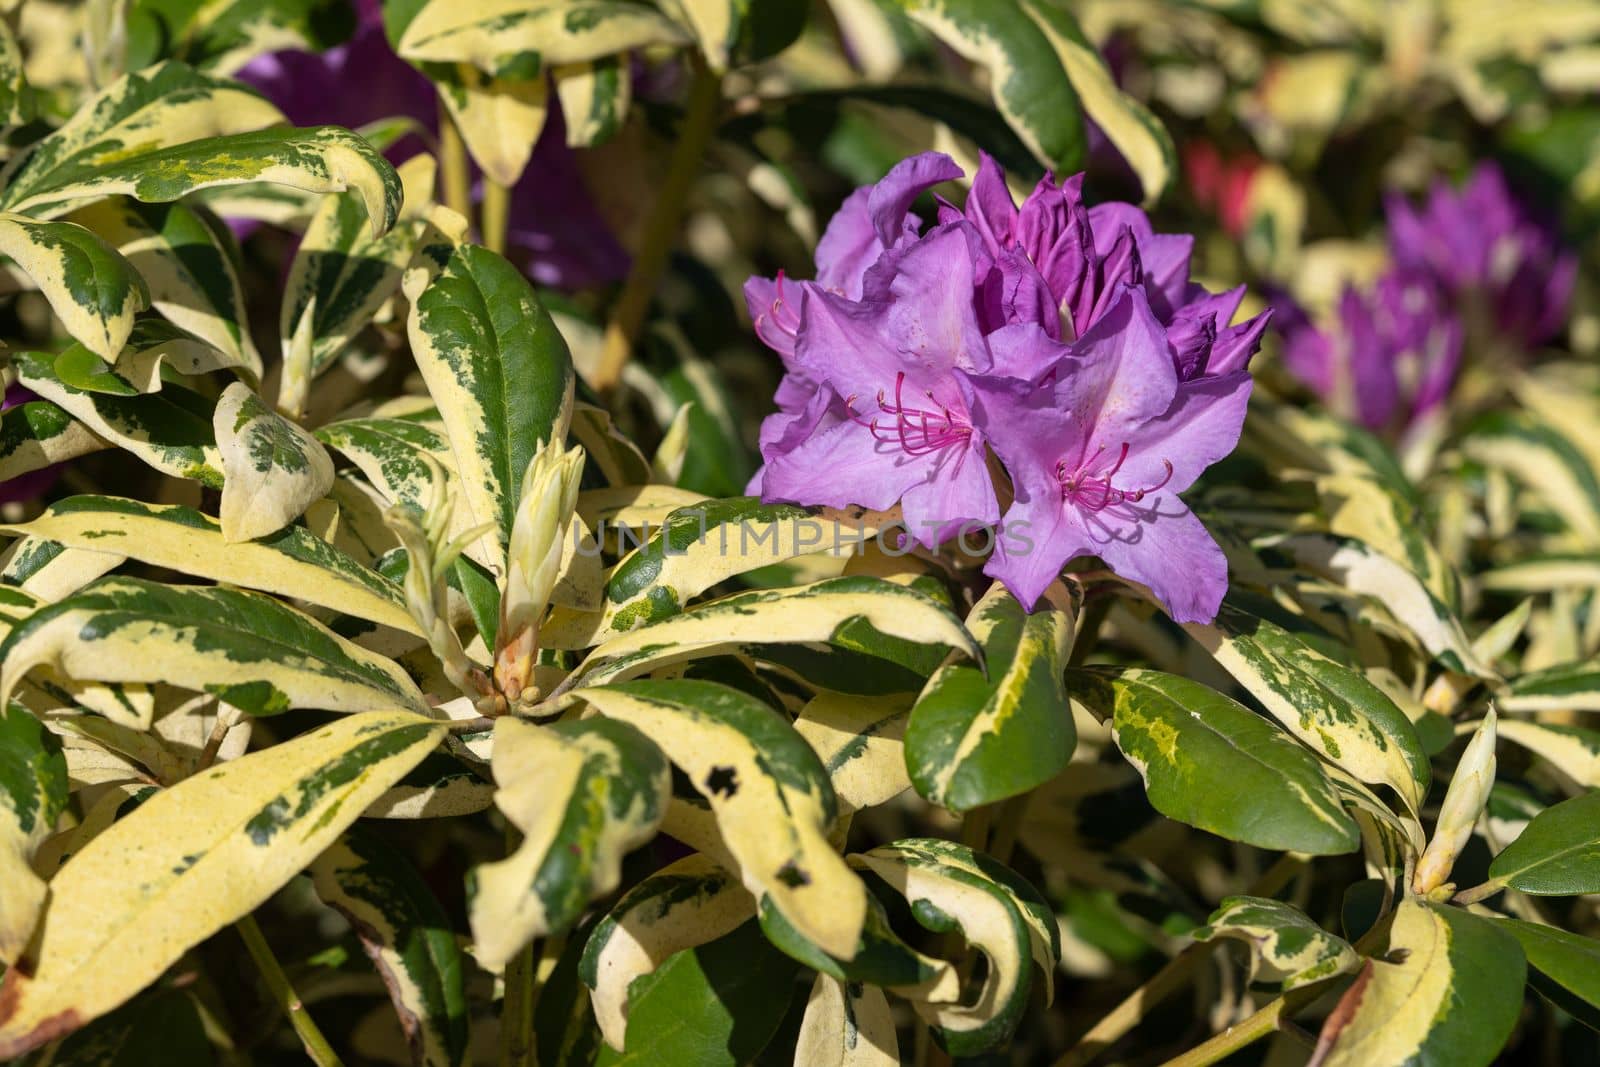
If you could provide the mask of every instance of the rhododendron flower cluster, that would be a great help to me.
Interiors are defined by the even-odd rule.
[[[1335,410],[1376,431],[1400,434],[1443,406],[1462,364],[1464,347],[1472,341],[1490,341],[1522,351],[1555,338],[1563,326],[1576,278],[1577,258],[1560,247],[1553,227],[1539,223],[1512,195],[1499,168],[1482,163],[1458,191],[1440,181],[1419,206],[1396,194],[1385,198],[1391,268],[1368,290],[1347,287],[1334,309],[1334,322],[1325,328],[1312,322],[1300,308],[1284,307],[1285,366]]]
[[[1189,280],[1190,235],[1157,234],[1141,209],[1123,203],[1084,204],[1081,175],[1060,182],[1048,174],[1018,207],[996,162],[984,156],[963,207],[940,199],[936,223],[925,228],[909,208],[923,192],[964,175],[949,157],[930,152],[901,162],[878,184],[855,191],[833,218],[817,248],[815,280],[751,278],[744,290],[758,335],[783,358],[786,372],[760,437],[764,464],[750,486],[766,500],[883,510],[900,505],[909,535],[931,549],[964,531],[994,526],[998,534],[985,569],[1031,608],[1071,558],[1097,556],[1117,574],[1147,586],[1177,621],[1211,620],[1227,588],[1227,563],[1218,545],[1178,496],[1237,443],[1251,387],[1248,365],[1268,321],[1267,313],[1233,325],[1244,288],[1214,294]]]

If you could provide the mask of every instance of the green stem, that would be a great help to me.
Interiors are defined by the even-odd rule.
[[[484,244],[492,252],[504,254],[509,213],[509,188],[485,176],[483,182],[483,196],[481,205],[480,228]]]
[[[1196,971],[1210,956],[1213,945],[1208,942],[1195,942],[1177,954],[1144,984],[1104,1017],[1055,1063],[1054,1067],[1082,1067],[1130,1031],[1157,1005],[1188,984]],[[1282,856],[1246,892],[1252,896],[1273,896],[1303,867],[1304,859],[1291,853]]]
[[[1500,892],[1506,888],[1505,883],[1497,880],[1491,880],[1474,887],[1458,892],[1453,899],[1454,903],[1461,906],[1466,906],[1483,900]]]
[[[1202,1044],[1168,1061],[1163,1067],[1201,1067],[1216,1063],[1235,1052],[1276,1031],[1282,1018],[1291,1007],[1290,994],[1278,997],[1243,1021],[1217,1034]]]
[[[721,96],[721,77],[697,59],[695,74],[678,139],[630,271],[614,309],[591,385],[605,393],[617,385],[667,264],[681,224],[688,197],[716,123]]]
[[[535,1060],[533,1029],[538,959],[538,939],[534,939],[524,946],[507,964],[504,976],[504,995],[501,1020],[501,1067],[533,1067]],[[518,846],[518,831],[509,823],[506,828],[506,845],[508,855]]]
[[[286,1014],[300,1039],[309,1058],[320,1067],[343,1067],[342,1062],[309,1014],[265,939],[253,916],[247,915],[234,923],[273,998]]]
[[[441,100],[439,107],[439,152],[442,170],[442,180],[445,205],[458,213],[465,219],[470,220],[471,216],[470,177],[467,154],[464,142],[451,114]]]

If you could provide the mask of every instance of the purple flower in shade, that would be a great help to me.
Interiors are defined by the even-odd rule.
[[[764,499],[841,507],[852,504],[883,511],[900,502],[910,534],[931,548],[967,525],[990,526],[999,518],[998,503],[986,464],[985,435],[973,422],[974,392],[968,375],[988,370],[994,361],[973,313],[972,257],[965,225],[943,227],[907,248],[876,280],[881,289],[871,300],[852,301],[817,284],[803,289],[800,327],[793,358],[799,380],[815,384],[815,393],[802,412],[788,421],[759,478]]]
[[[358,0],[358,26],[349,41],[320,53],[288,50],[258,56],[234,75],[259,90],[297,126],[331,124],[354,128],[388,117],[410,117],[430,131],[437,128],[438,106],[433,86],[420,72],[393,53],[384,32],[381,5],[374,0]],[[583,183],[574,152],[568,146],[559,101],[552,92],[549,115],[522,179],[512,191],[507,231],[507,255],[540,284],[571,290],[605,284],[626,276],[630,259],[596,208]],[[422,146],[408,134],[386,153],[397,162]],[[234,230],[242,239],[255,227],[249,220],[238,220]]]
[[[1189,487],[1205,468],[1233,451],[1241,431],[1252,381],[1245,369],[1183,381],[1169,356],[1167,336],[1141,287],[1125,287],[1107,310],[1060,359],[1053,383],[1043,388],[991,377],[977,380],[977,420],[1014,480],[1015,501],[1001,522],[995,552],[985,569],[1030,608],[1071,558],[1097,555],[1113,572],[1147,586],[1177,622],[1210,621],[1227,589],[1227,564],[1222,550],[1177,494]]]
[[[1490,328],[1526,346],[1539,344],[1555,336],[1563,326],[1576,278],[1577,256],[1561,249],[1554,227],[1539,221],[1513,197],[1499,168],[1491,163],[1480,164],[1459,191],[1440,180],[1423,203],[1416,206],[1398,193],[1386,197],[1390,250],[1398,266],[1431,275],[1461,309],[1483,302],[1491,314]]]
[[[1397,437],[1441,407],[1461,366],[1463,331],[1448,298],[1430,275],[1400,267],[1387,272],[1369,293],[1349,287],[1342,293],[1330,328],[1318,328],[1300,309],[1285,306],[1283,359],[1288,370],[1316,392],[1331,409],[1373,431]]]
[[[0,481],[0,505],[29,500],[39,496],[50,488],[60,475],[60,464],[25,473],[4,481]],[[19,385],[13,384],[5,390],[0,402],[0,411],[6,411],[37,399],[36,395]]]

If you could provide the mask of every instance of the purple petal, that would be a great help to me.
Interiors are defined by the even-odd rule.
[[[783,358],[786,366],[792,362],[800,323],[800,303],[801,287],[808,283],[788,281],[781,271],[776,279],[753,276],[746,281],[743,290],[747,308],[755,331],[760,339]],[[795,287],[794,293],[785,291],[791,286]]]
[[[989,374],[1031,383],[1038,383],[1072,353],[1071,347],[1052,338],[1043,328],[1032,322],[1019,322],[1004,327],[987,336],[987,341],[993,361]]]
[[[1101,447],[1114,454],[1144,423],[1169,411],[1175,396],[1177,379],[1164,332],[1154,317],[1142,289],[1124,288],[1122,298],[1073,346],[1074,356],[1063,362],[1055,391],[1056,407],[1087,432],[1081,453],[1062,455],[1071,462],[1079,462]]]
[[[904,516],[912,537],[932,549],[959,533],[993,525],[1000,517],[995,492],[985,461],[985,448],[976,434],[965,448],[952,447],[940,453],[927,481],[906,491],[901,500]]]
[[[1253,383],[1249,373],[1241,371],[1220,377],[1208,377],[1180,384],[1170,411],[1144,425],[1129,439],[1130,453],[1120,469],[1116,485],[1131,490],[1162,483],[1164,493],[1180,493],[1189,488],[1206,468],[1230,454],[1238,443]]]
[[[980,151],[980,163],[965,204],[964,217],[974,225],[992,256],[1012,244],[1017,227],[1018,212],[1005,181],[1003,172],[996,161],[986,153]],[[946,221],[942,213],[940,221]]]
[[[817,246],[815,254],[817,284],[855,300],[861,295],[862,277],[882,253],[883,247],[870,221],[867,205],[871,187],[862,187],[850,194],[829,222]]]
[[[1019,480],[1017,499],[1004,516],[997,531],[994,551],[984,569],[984,573],[1002,582],[1026,609],[1031,611],[1048,586],[1058,577],[1063,566],[1072,558],[1092,551],[1080,530],[1067,524],[1058,490],[1046,485],[1041,491],[1029,492]]]
[[[1096,518],[1067,508],[1064,525],[1077,530],[1091,545],[1086,551],[1098,556],[1115,574],[1147,586],[1174,621],[1181,623],[1208,623],[1214,619],[1228,587],[1227,558],[1201,522],[1174,496],[1165,496],[1140,509],[1145,518],[1116,528],[1101,525]]]
[[[940,454],[908,455],[898,445],[878,440],[867,425],[846,419],[833,426],[822,429],[786,453],[769,458],[763,477],[762,494],[764,502],[778,501],[834,507],[859,506],[874,510],[885,510],[894,505],[908,489],[927,480]]]
[[[1270,308],[1244,322],[1221,330],[1212,346],[1205,370],[1207,374],[1220,375],[1246,369],[1251,359],[1259,349],[1264,332],[1274,316],[1274,310]]]
[[[885,249],[898,243],[906,231],[906,217],[912,204],[921,194],[935,185],[964,177],[964,172],[949,156],[934,152],[925,152],[906,159],[895,165],[886,176],[870,189],[867,211],[879,240]]]

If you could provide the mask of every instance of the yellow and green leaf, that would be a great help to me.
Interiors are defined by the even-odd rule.
[[[0,896],[0,963],[10,967],[18,961],[31,937],[46,896],[46,885],[29,865],[37,846],[53,832],[68,800],[68,770],[60,743],[26,707],[12,703],[0,705],[0,881],[6,888]]]
[[[334,479],[334,464],[317,438],[263,403],[248,384],[237,381],[224,390],[214,409],[213,426],[225,475],[220,504],[220,522],[223,539],[233,544],[273,535],[300,516],[308,506],[328,494]]]

